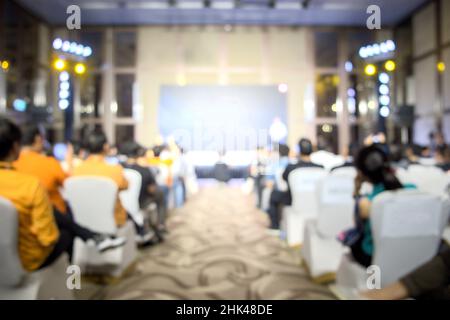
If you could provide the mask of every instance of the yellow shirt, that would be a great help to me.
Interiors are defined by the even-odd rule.
[[[38,153],[30,150],[25,150],[20,153],[19,159],[13,164],[17,171],[37,177],[48,193],[51,202],[58,211],[62,213],[66,213],[66,204],[58,188],[62,187],[67,176],[60,164],[56,159]]]
[[[97,176],[109,178],[113,180],[117,185],[120,190],[124,190],[128,188],[128,182],[125,177],[123,173],[123,168],[119,165],[113,165],[106,163],[104,157],[95,155],[94,156],[90,156],[81,164],[73,169],[73,176]],[[117,194],[117,198],[115,208],[115,219],[117,226],[121,226],[125,224],[127,219],[127,215],[125,210],[122,205]]]
[[[37,269],[41,266],[52,250],[59,237],[59,231],[55,222],[51,205],[46,192],[39,182],[37,178],[16,171],[11,168],[9,170],[10,165],[5,163],[0,163],[0,195],[13,203],[19,215],[19,241],[18,245],[19,255],[23,268],[28,271],[32,271]]]

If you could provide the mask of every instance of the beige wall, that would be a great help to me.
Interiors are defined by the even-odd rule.
[[[139,27],[138,31],[137,86],[138,90],[139,122],[136,129],[137,140],[144,144],[149,145],[153,143],[158,133],[157,115],[160,85],[188,85],[192,84],[213,85],[264,85],[284,83],[288,84],[288,114],[289,144],[294,144],[300,136],[306,135],[315,140],[314,126],[305,119],[303,112],[305,92],[314,82],[314,66],[312,34],[308,28],[288,28],[236,27],[230,32],[226,32],[223,27]]]

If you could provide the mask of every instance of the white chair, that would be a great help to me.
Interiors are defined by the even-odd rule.
[[[443,231],[447,224],[450,206],[448,199],[415,190],[400,190],[393,192],[384,192],[375,198],[371,210],[371,218],[374,249],[372,264],[379,267],[381,277],[380,282],[382,287],[392,283],[431,259],[437,252]],[[345,254],[342,259],[337,273],[336,284],[333,288],[336,293],[349,292],[348,288],[356,288],[360,290],[367,290],[368,274],[365,269],[352,259],[351,254]]]
[[[141,226],[145,225],[144,224],[145,216],[141,209],[140,210],[139,197],[141,188],[142,180],[140,173],[135,170],[129,169],[124,169],[124,175],[128,181],[128,189],[124,190],[119,193],[120,200],[123,206],[128,213],[132,216],[133,220]]]
[[[399,167],[395,169],[395,174],[396,176],[402,184],[415,184],[413,179],[407,170],[403,168]]]
[[[75,239],[73,261],[85,272],[89,274],[97,274],[110,275],[114,277],[119,277],[135,260],[137,253],[135,238],[135,228],[133,223],[129,220],[123,227],[117,228],[114,216],[114,210],[116,202],[118,187],[111,179],[100,177],[87,176],[85,177],[72,177],[66,180],[65,185],[67,199],[72,209],[75,221],[83,226],[87,226],[94,231],[124,237],[128,240],[123,247],[113,249],[103,253],[99,253],[95,247],[88,245],[79,239]]]
[[[311,154],[311,162],[315,163],[316,164],[321,165],[328,171],[335,167],[339,166],[345,163],[345,159],[341,156],[340,155],[336,155],[330,152],[322,150],[321,150]]]
[[[408,169],[409,180],[416,185],[419,190],[433,194],[438,195],[442,195],[447,193],[447,189],[450,183],[450,176],[448,175],[439,168],[432,166],[415,165],[411,165]]]
[[[334,279],[341,257],[348,250],[337,239],[337,235],[341,232],[350,228],[354,225],[353,217],[354,205],[353,193],[354,183],[354,178],[350,175],[345,175],[338,173],[329,175],[319,184],[318,191],[319,212],[317,221],[311,220],[306,223],[304,241],[302,249],[302,255],[305,263],[312,278],[317,282],[327,282]]]
[[[289,174],[288,181],[292,198],[292,205],[284,208],[283,215],[285,229],[287,241],[290,246],[301,245],[303,242],[305,222],[311,219],[316,219],[318,210],[316,195],[317,184],[326,176],[326,172],[323,168],[310,167],[308,168],[298,168],[294,170]]]
[[[351,177],[353,180],[356,176],[357,172],[355,168],[356,167],[350,166],[345,166],[347,167],[343,167],[337,168],[332,171],[331,172],[332,175],[339,176],[344,176]]]
[[[19,256],[18,247],[18,230],[19,226],[18,217],[16,210],[11,202],[0,197],[0,254],[2,258],[0,260],[0,300],[7,300],[62,299],[69,300],[73,299],[72,292],[66,287],[66,269],[68,265],[68,259],[67,255],[63,255],[50,266],[41,270],[34,272],[28,272],[23,269]]]

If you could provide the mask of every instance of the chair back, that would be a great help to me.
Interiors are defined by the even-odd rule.
[[[411,165],[408,169],[408,174],[410,181],[416,185],[419,190],[440,196],[441,195],[445,194],[450,183],[450,176],[443,171],[439,168],[431,166],[415,165]]]
[[[331,175],[336,176],[344,176],[349,177],[353,179],[356,177],[357,172],[354,166],[347,166],[345,167],[341,167],[331,171]]]
[[[317,197],[316,195],[318,183],[326,176],[326,172],[324,169],[315,167],[306,167],[304,168],[298,168],[293,170],[288,177],[288,181],[292,197],[292,206],[296,212],[309,216],[316,217],[318,212],[317,201]]]
[[[130,169],[124,169],[124,175],[128,181],[128,189],[124,190],[119,193],[120,200],[122,204],[125,209],[133,218],[137,223],[142,224],[142,215],[140,214],[140,210],[139,197],[141,188],[142,180],[141,174],[138,171]]]
[[[0,253],[1,257],[0,262],[0,286],[15,286],[19,284],[26,273],[22,267],[18,250],[18,229],[19,227],[18,214],[12,203],[7,199],[0,197]]]
[[[381,271],[381,284],[385,285],[397,280],[431,259],[437,252],[444,229],[447,224],[450,207],[449,199],[415,190],[385,191],[374,199],[371,212],[371,222],[374,244],[373,264],[379,266]]]
[[[317,226],[320,234],[327,237],[336,237],[340,232],[351,228],[354,224],[353,214],[355,202],[353,196],[354,182],[354,178],[349,175],[329,174],[319,185],[318,199],[319,203],[318,218]]]
[[[117,196],[118,188],[117,184],[111,179],[103,177],[91,176],[84,176],[82,177],[74,177],[68,178],[65,182],[66,197],[71,207],[75,221],[79,224],[97,232],[115,234],[117,230],[115,221],[114,212]]]

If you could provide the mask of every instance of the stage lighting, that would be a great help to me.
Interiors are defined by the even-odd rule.
[[[444,62],[440,62],[437,64],[437,68],[440,73],[442,73],[446,70],[446,66]]]
[[[281,93],[286,93],[288,90],[288,85],[283,83],[281,84],[279,84],[278,87],[278,91]]]
[[[13,102],[13,106],[14,110],[18,112],[22,112],[26,111],[27,105],[26,101],[22,99],[15,99]]]
[[[78,48],[78,44],[76,42],[72,42],[70,45],[70,53],[75,54]]]
[[[4,70],[8,70],[9,68],[9,62],[5,60],[1,62],[1,68]]]
[[[396,63],[394,61],[390,60],[386,61],[384,66],[387,71],[391,72],[395,71],[396,67]]]
[[[359,53],[360,57],[364,59],[368,57],[367,49],[364,47],[362,47],[359,51]]]
[[[84,57],[88,57],[92,54],[92,50],[91,48],[87,46],[88,47],[84,47],[83,51],[83,55]]]
[[[62,49],[61,50],[65,52],[68,52],[70,50],[71,44],[69,41],[64,41],[62,45]]]
[[[322,124],[322,131],[326,133],[331,133],[333,131],[333,127],[332,126],[328,124],[324,124],[323,126]]]
[[[386,106],[388,106],[390,103],[390,97],[386,95],[383,95],[379,97],[379,101],[381,105]]]
[[[379,93],[382,95],[388,95],[390,90],[389,91],[389,87],[385,84],[381,84],[383,85],[380,85],[379,89]]]
[[[61,110],[63,110],[67,109],[69,105],[69,101],[67,99],[63,99],[59,101],[58,105]]]
[[[65,90],[60,90],[59,93],[59,97],[61,100],[66,99],[70,96],[70,95],[69,91]]]
[[[351,71],[352,73],[354,66],[353,68],[353,63],[351,61],[347,61],[346,63],[345,61],[345,68],[346,72],[350,73]]]
[[[394,42],[392,40],[388,40],[387,42],[386,40],[386,45],[388,50],[390,51],[394,51],[396,50],[396,46]]]
[[[384,106],[380,108],[379,112],[380,116],[381,116],[385,118],[389,116],[390,112],[390,111],[389,107],[385,106]]]
[[[70,76],[68,72],[64,71],[63,73],[62,71],[59,77],[59,79],[61,82],[68,81]]]
[[[78,44],[76,50],[76,55],[78,55],[82,56],[84,51],[84,46],[80,44]]]
[[[349,97],[354,98],[356,96],[356,92],[354,88],[349,88],[347,91],[348,98]]]
[[[53,42],[53,48],[56,50],[60,50],[62,48],[63,44],[63,42],[60,38],[56,38]]]
[[[376,66],[372,64],[368,64],[367,66],[366,64],[365,71],[364,69],[366,75],[370,76],[374,76],[377,72],[377,70]]]
[[[62,59],[59,59],[55,60],[54,64],[54,68],[59,71],[60,71],[64,70],[66,66],[66,62]]]
[[[379,76],[379,81],[383,84],[388,84],[390,80],[390,78],[388,74],[386,73],[381,73]]]
[[[63,90],[69,90],[70,86],[69,82],[67,81],[62,81],[60,84],[60,89]]]
[[[77,63],[74,68],[75,73],[81,75],[85,73],[86,71],[86,66],[82,63]]]

